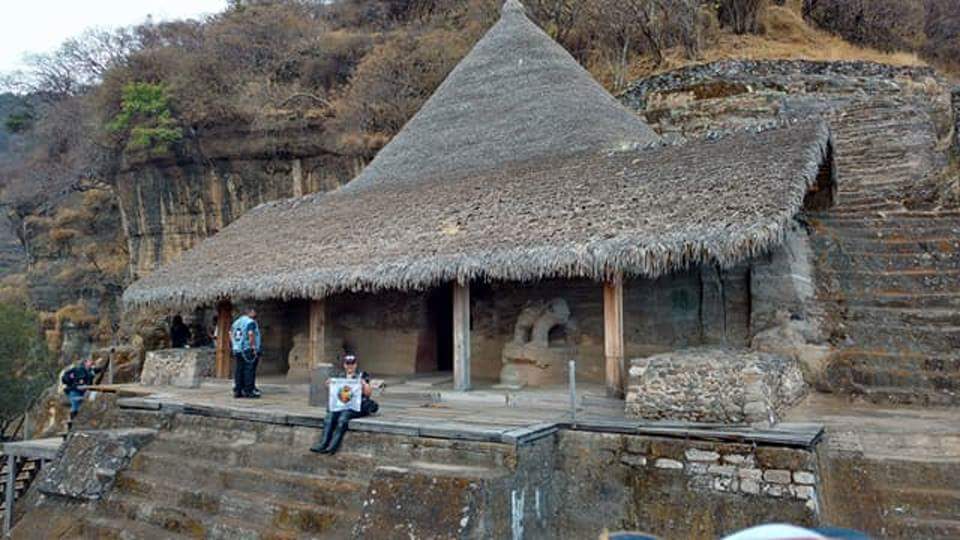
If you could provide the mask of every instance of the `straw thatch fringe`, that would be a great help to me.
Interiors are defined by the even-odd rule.
[[[728,267],[762,254],[781,243],[829,153],[831,137],[825,122],[808,122],[760,133],[740,133],[718,140],[698,140],[679,146],[600,155],[588,154],[551,162],[521,163],[501,171],[458,179],[426,178],[412,184],[350,193],[335,192],[262,205],[190,251],[180,260],[133,284],[123,296],[126,307],[161,306],[186,309],[228,298],[257,300],[325,297],[338,292],[423,288],[450,281],[497,280],[527,281],[549,278],[608,278],[615,273],[652,278],[707,263]],[[250,245],[259,246],[260,253],[250,253]]]

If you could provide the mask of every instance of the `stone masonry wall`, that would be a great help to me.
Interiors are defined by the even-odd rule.
[[[563,472],[555,478],[555,492],[563,495],[559,505],[557,529],[560,538],[586,538],[595,536],[599,530],[639,530],[667,538],[716,538],[758,523],[777,521],[809,526],[819,523],[820,505],[816,454],[812,451],[761,445],[694,441],[642,436],[564,431],[558,435],[558,470]]]

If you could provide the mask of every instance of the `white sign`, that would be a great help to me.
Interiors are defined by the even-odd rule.
[[[329,385],[329,391],[328,410],[332,412],[337,412],[345,410],[351,410],[359,412],[361,408],[362,388],[360,379],[336,378],[331,378]]]

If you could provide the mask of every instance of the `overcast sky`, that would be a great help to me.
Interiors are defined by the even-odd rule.
[[[143,22],[149,14],[155,21],[190,18],[221,11],[226,7],[226,0],[0,0],[0,73],[22,68],[22,58],[25,53],[39,53],[52,51],[68,38],[79,34],[87,28],[110,28],[133,25]]]

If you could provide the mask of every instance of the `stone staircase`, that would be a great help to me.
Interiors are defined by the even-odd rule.
[[[943,152],[937,149],[936,131],[924,104],[897,96],[881,96],[839,110],[830,117],[835,138],[838,190],[836,205],[829,210],[811,215],[818,295],[827,312],[831,341],[839,349],[832,359],[829,377],[836,387],[878,402],[960,405],[960,211],[942,211],[914,201],[922,201],[933,188],[929,181],[945,164]]]
[[[500,470],[513,459],[514,447],[508,445],[433,439],[404,439],[404,443],[389,435],[349,431],[342,451],[335,456],[318,456],[307,451],[318,431],[297,427],[178,414],[169,430],[161,430],[157,437],[136,455],[128,468],[119,475],[111,494],[90,513],[82,515],[73,533],[89,538],[250,538],[254,539],[349,538],[365,504],[368,487],[377,468],[386,465],[437,464],[474,470]],[[150,414],[145,414],[140,425],[150,424]],[[135,413],[124,413],[136,423]]]

